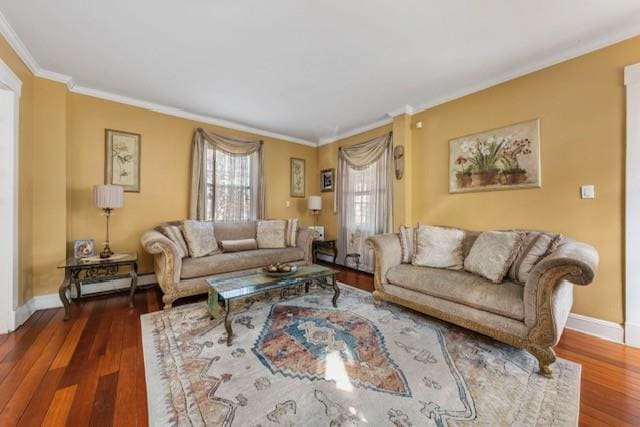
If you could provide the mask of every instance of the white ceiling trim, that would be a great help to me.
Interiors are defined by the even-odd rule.
[[[390,124],[393,122],[393,118],[389,117],[384,119],[368,124],[337,135],[333,137],[329,138],[323,138],[318,142],[318,146],[323,146],[358,134],[363,133],[376,128]]]
[[[237,123],[204,115],[189,112],[178,108],[150,102],[108,92],[77,85],[70,87],[71,92],[120,103],[142,108],[159,113],[227,128],[272,138],[300,144],[313,147],[317,147],[316,143],[302,139],[268,131]]]
[[[235,122],[204,115],[193,113],[173,107],[142,100],[87,87],[76,85],[72,77],[67,75],[44,69],[40,66],[0,11],[0,32],[24,63],[35,76],[65,84],[71,92],[130,105],[168,115],[192,120],[236,130],[313,147],[317,147],[317,143],[299,138],[261,129]]]
[[[90,96],[130,105],[169,115],[265,136],[314,147],[328,144],[393,122],[392,118],[402,114],[414,115],[436,106],[468,95],[574,58],[636,36],[640,34],[640,24],[633,22],[621,26],[615,31],[590,41],[589,43],[546,58],[540,61],[478,84],[468,86],[439,97],[427,100],[415,108],[409,105],[387,112],[388,117],[344,132],[329,138],[321,138],[317,143],[303,139],[261,129],[235,122],[204,115],[193,113],[173,107],[142,100],[87,87],[75,85],[73,77],[43,69],[34,58],[0,11],[0,32],[25,64],[35,76],[63,83],[67,85],[70,91]]]
[[[480,91],[497,85],[558,64],[606,47],[636,36],[640,35],[640,23],[634,22],[616,29],[617,31],[593,40],[588,44],[569,49],[559,54],[550,56],[542,60],[492,79],[487,80],[481,83],[469,86],[440,97],[429,100],[419,105],[415,113],[416,114],[445,103]]]

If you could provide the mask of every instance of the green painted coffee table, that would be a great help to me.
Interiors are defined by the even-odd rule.
[[[265,293],[270,291],[303,285],[307,293],[309,289],[309,285],[315,280],[326,278],[330,278],[334,293],[332,306],[337,307],[337,302],[340,292],[336,282],[337,271],[327,267],[312,264],[299,266],[297,272],[285,277],[272,277],[260,271],[249,272],[231,277],[217,278],[213,277],[206,280],[209,285],[208,308],[212,318],[221,318],[223,310],[219,303],[224,305],[224,322],[227,335],[227,346],[231,345],[233,335],[230,316],[230,302],[236,299],[245,298]]]

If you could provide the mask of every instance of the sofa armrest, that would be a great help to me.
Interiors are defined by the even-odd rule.
[[[315,239],[319,238],[319,233],[314,230],[306,228],[300,228],[297,235],[296,240],[296,246],[304,251],[304,259],[306,263],[311,264],[313,261],[312,246]]]
[[[569,239],[565,239],[555,251],[540,261],[529,274],[524,290],[525,322],[531,329],[529,339],[544,345],[555,345],[559,339],[565,324],[572,301],[570,288],[561,293],[563,287],[570,287],[570,284],[585,286],[592,282],[598,267],[599,258],[597,250],[588,244]],[[556,318],[558,313],[562,313],[564,318]]]
[[[375,262],[374,277],[374,286],[376,290],[383,291],[384,285],[388,283],[386,278],[388,270],[393,267],[401,264],[401,248],[398,234],[382,234],[368,237],[367,245],[374,251]]]
[[[179,254],[177,246],[168,238],[161,233],[155,230],[148,230],[141,237],[141,243],[145,251],[154,255],[154,269],[158,282],[164,293],[173,293],[177,289],[177,285],[180,281],[181,270],[182,266],[182,260]]]

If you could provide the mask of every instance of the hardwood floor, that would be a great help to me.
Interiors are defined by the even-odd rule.
[[[64,323],[62,309],[40,310],[14,333],[0,336],[0,426],[71,425],[75,426],[92,425],[147,425],[147,404],[139,315],[161,309],[161,295],[157,287],[138,291],[135,297],[135,309],[128,309],[126,293],[86,300],[72,306],[72,319]],[[617,426],[640,425],[640,350],[631,348],[567,330],[556,350],[559,356],[582,364],[582,376],[580,425],[589,426],[613,425]],[[373,288],[372,276],[342,268],[337,280],[371,292]],[[198,297],[185,302],[189,303],[203,298]]]

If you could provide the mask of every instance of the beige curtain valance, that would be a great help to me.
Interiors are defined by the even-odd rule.
[[[207,203],[214,203],[207,198],[207,179],[206,150],[219,150],[232,155],[257,155],[257,171],[256,182],[253,189],[252,198],[255,198],[256,218],[264,218],[264,202],[263,141],[245,141],[208,132],[201,128],[197,128],[195,132],[192,147],[192,179],[190,203],[190,219],[208,220],[213,218],[207,218]],[[209,176],[209,180],[215,178]],[[211,185],[216,186],[213,181]]]
[[[220,150],[230,154],[247,155],[262,149],[263,141],[259,140],[255,141],[246,141],[220,135],[208,132],[202,128],[198,128],[195,133],[194,140],[194,145],[200,146],[201,144],[204,148],[205,143],[211,144],[212,148]]]
[[[339,150],[339,157],[345,160],[352,168],[359,169],[367,167],[380,158],[390,146],[392,142],[392,134],[390,131],[389,133],[358,144],[347,147],[341,147]]]

